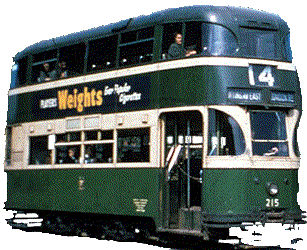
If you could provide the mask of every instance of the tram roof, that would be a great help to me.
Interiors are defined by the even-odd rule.
[[[235,29],[239,26],[269,29],[278,29],[282,28],[288,30],[286,23],[277,15],[262,11],[255,10],[247,8],[223,6],[187,6],[189,7],[174,8],[161,11],[145,16],[145,15],[121,21],[107,25],[59,37],[41,41],[28,47],[19,53],[14,57],[14,62],[28,55],[78,43],[84,41],[90,40],[109,35],[115,34],[123,30],[132,30],[160,24],[184,21],[201,21],[214,23],[223,25],[232,29]]]

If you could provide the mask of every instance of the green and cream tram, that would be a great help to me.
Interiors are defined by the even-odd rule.
[[[43,219],[42,228],[51,231],[86,231],[95,235],[128,238],[140,232],[147,236],[165,232],[200,236],[206,239],[227,237],[229,228],[240,227],[258,222],[265,223],[272,222],[290,224],[304,223],[304,216],[297,202],[299,158],[297,131],[302,109],[299,81],[296,69],[291,62],[292,58],[289,40],[289,27],[279,16],[249,9],[229,7],[195,6],[162,11],[149,15],[121,21],[117,23],[37,43],[15,55],[9,99],[6,134],[7,139],[5,169],[8,181],[6,209],[26,213],[35,212]],[[14,227],[25,226],[9,220]]]

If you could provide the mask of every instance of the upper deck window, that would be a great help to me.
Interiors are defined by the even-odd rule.
[[[226,28],[220,25],[197,22],[189,22],[185,23],[180,23],[168,24],[164,26],[162,50],[162,59],[172,59],[185,58],[202,55],[209,56],[231,56],[237,51],[238,45],[236,38],[232,32]]]
[[[95,40],[89,42],[89,51],[87,69],[88,72],[101,70],[106,69],[114,68],[116,65],[116,60],[117,44],[118,36],[116,35],[117,36],[113,36]]]
[[[154,35],[154,31],[153,27],[149,27],[151,28],[147,28],[135,31],[126,32],[121,35],[120,52],[120,57],[119,66],[125,66],[138,64],[142,63],[151,62],[153,58],[153,49]]]
[[[12,89],[16,87],[18,83],[18,78],[19,66],[17,63],[13,65],[11,72],[11,81],[10,88]]]
[[[86,47],[84,43],[80,43],[80,44],[73,45],[61,48],[60,47],[59,54],[59,59],[57,67],[58,74],[58,78],[64,78],[68,77],[82,74],[84,69],[84,61],[85,57]]]
[[[284,42],[284,51],[283,49],[285,59],[290,62],[292,62],[292,52],[290,44],[290,34],[288,34]]]
[[[243,56],[254,58],[273,59],[277,59],[276,46],[277,32],[274,30],[270,30],[246,28],[241,27],[240,31],[241,39],[241,45],[240,49]]]
[[[84,43],[63,47],[58,50],[56,49],[36,54],[33,56],[32,73],[32,83],[41,83],[51,81],[68,77],[82,74],[84,69],[84,61],[85,57],[86,47]]]
[[[22,86],[26,83],[27,75],[27,61],[28,57],[26,57],[21,59],[13,65],[11,72],[11,83],[10,88],[12,89],[18,86]]]
[[[234,54],[237,50],[238,46],[237,41],[234,35],[231,31],[224,27],[220,25],[212,24],[204,24],[203,27],[204,50],[204,55],[219,56],[230,56]]]
[[[163,60],[168,59],[176,59],[194,56],[195,55],[201,54],[202,50],[202,44],[201,46],[202,36],[201,34],[202,30],[202,22],[188,22],[186,23],[173,23],[164,25],[163,33],[162,56],[161,56]]]
[[[57,50],[52,50],[44,52],[33,55],[32,74],[32,82],[36,82],[41,83],[46,81],[50,81],[56,79],[57,75],[56,69],[57,55]]]
[[[283,112],[269,112],[255,111],[251,113],[251,123],[253,146],[253,154],[263,156],[288,156],[288,148],[286,128],[286,122],[285,124],[286,114]]]

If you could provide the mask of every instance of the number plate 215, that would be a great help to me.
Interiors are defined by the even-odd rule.
[[[266,207],[279,207],[280,203],[279,204],[279,199],[266,199]]]

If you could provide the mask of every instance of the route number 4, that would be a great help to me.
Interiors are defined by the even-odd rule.
[[[270,66],[266,66],[262,72],[260,74],[258,78],[259,81],[262,82],[269,83],[267,84],[271,87],[274,86],[274,78],[272,74],[272,68]]]
[[[274,86],[275,80],[275,79],[272,72],[272,67],[270,66],[250,65],[249,68],[249,72],[250,84],[253,85],[266,85],[272,87]],[[255,70],[254,68],[255,66]]]

